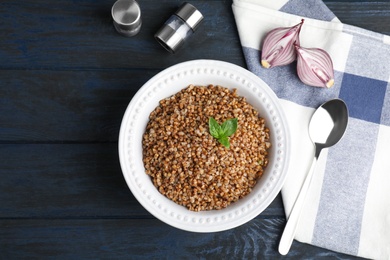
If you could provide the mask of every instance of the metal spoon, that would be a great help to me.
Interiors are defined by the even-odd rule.
[[[333,99],[321,105],[314,113],[309,124],[309,135],[315,147],[315,152],[313,162],[302,186],[289,217],[279,244],[279,253],[283,255],[287,254],[291,246],[299,220],[300,215],[312,177],[315,167],[317,161],[322,149],[335,145],[342,137],[346,129],[348,121],[348,110],[344,101],[337,99]]]

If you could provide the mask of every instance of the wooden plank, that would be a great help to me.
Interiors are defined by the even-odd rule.
[[[324,0],[325,3],[343,23],[349,24],[370,30],[388,35],[390,35],[390,1],[367,1],[363,2],[359,1],[332,1]]]
[[[0,203],[0,218],[70,218],[102,217],[153,218],[136,200],[131,193],[123,177],[119,163],[116,143],[103,143],[101,144],[0,144],[0,151]],[[284,212],[280,195],[259,217],[275,216],[284,217]]]
[[[0,27],[3,37],[0,38],[0,59],[2,68],[25,69],[111,68],[154,68],[161,69],[183,61],[202,58],[224,60],[245,66],[238,37],[230,2],[220,1],[195,1],[191,2],[203,13],[205,18],[201,27],[177,54],[173,55],[164,50],[155,40],[153,36],[164,23],[176,10],[181,3],[172,0],[157,3],[151,0],[141,2],[143,24],[139,34],[131,38],[124,37],[118,34],[113,27],[111,15],[111,8],[114,1],[96,1],[92,0],[74,1],[67,1],[55,0],[51,2],[30,0],[19,2],[5,0],[0,3],[0,16],[2,20]]]
[[[160,221],[152,219],[146,220],[112,219],[84,219],[79,220],[67,219],[54,220],[50,219],[34,220],[0,220],[0,256],[4,259],[36,258],[43,259],[47,258],[64,259],[182,259],[282,259],[277,250],[278,243],[284,223],[283,219],[277,218],[273,219],[256,219],[240,227],[225,232],[199,234],[179,230],[166,225]],[[300,243],[295,241],[288,256],[297,259],[306,259],[318,257],[337,259],[359,259],[354,257],[336,253],[316,247]]]
[[[53,218],[57,217],[114,216],[150,216],[135,199],[126,185],[118,161],[116,144],[112,143],[83,145],[67,144],[62,145],[38,144],[0,145],[0,174],[1,178],[0,187],[0,217],[6,218],[43,217]]]
[[[205,17],[204,23],[182,50],[173,56],[161,48],[153,38],[154,34],[179,5],[177,1],[165,1],[158,4],[151,4],[151,0],[141,3],[144,23],[140,33],[136,36],[131,38],[123,37],[116,33],[113,27],[110,11],[113,2],[88,0],[80,1],[53,1],[46,5],[44,1],[27,0],[22,2],[7,0],[0,4],[0,16],[2,20],[0,28],[4,36],[0,38],[0,52],[1,68],[36,69],[125,68],[153,68],[162,69],[182,61],[201,58],[225,60],[245,67],[233,14],[231,8],[231,2],[221,1],[192,1],[201,10]],[[324,1],[344,22],[380,32],[390,34],[389,17],[390,6],[387,1],[365,2],[356,1],[344,2]]]
[[[129,102],[138,89],[148,80],[160,71],[156,70],[114,70],[70,71],[26,70],[14,71],[0,70],[0,141],[4,142],[11,141],[88,141],[117,141],[122,117]]]

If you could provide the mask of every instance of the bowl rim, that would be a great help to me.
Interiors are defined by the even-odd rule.
[[[286,178],[290,155],[290,135],[288,123],[278,97],[266,83],[253,73],[237,65],[223,61],[201,59],[183,62],[172,66],[158,73],[146,82],[137,92],[128,104],[121,123],[118,142],[118,150],[121,169],[126,182],[133,195],[144,208],[155,217],[172,226],[183,230],[195,232],[216,232],[231,229],[252,220],[271,204],[280,191]],[[272,153],[272,160],[265,170],[266,177],[262,176],[250,194],[225,208],[220,210],[194,212],[173,202],[157,191],[150,179],[144,171],[142,159],[142,144],[139,139],[144,131],[144,127],[149,119],[149,113],[158,105],[158,101],[175,93],[188,86],[182,82],[198,81],[193,85],[209,85],[203,82],[214,78],[224,83],[214,82],[208,83],[230,88],[237,88],[238,94],[245,97],[251,105],[255,101],[261,108],[267,110],[265,114],[259,111],[262,117],[266,117],[266,124],[272,134],[271,149],[276,149]],[[240,94],[240,90],[246,93],[245,95]],[[140,149],[141,157],[136,151]],[[223,84],[233,83],[228,86]]]

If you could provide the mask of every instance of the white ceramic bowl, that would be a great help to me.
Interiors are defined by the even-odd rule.
[[[139,90],[129,104],[123,118],[119,136],[119,157],[124,177],[131,191],[135,197],[149,212],[162,221],[179,229],[196,232],[215,232],[230,229],[243,224],[249,221],[261,213],[274,199],[280,191],[286,176],[290,154],[290,146],[288,125],[279,101],[273,91],[258,77],[252,73],[238,66],[226,62],[210,60],[197,60],[181,63],[164,70],[152,78],[143,86]],[[184,207],[177,204],[160,194],[153,184],[150,178],[145,172],[142,157],[142,137],[149,118],[149,114],[157,107],[160,100],[176,93],[191,84],[198,85],[220,85],[231,89],[236,88],[239,96],[244,96],[250,104],[256,108],[260,114],[266,121],[266,125],[270,130],[271,142],[272,146],[269,151],[269,163],[264,173],[250,194],[224,209],[198,212],[193,212]]]

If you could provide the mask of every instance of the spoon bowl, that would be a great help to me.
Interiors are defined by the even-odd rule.
[[[348,110],[346,105],[345,102],[340,99],[333,99],[323,104],[320,108],[323,109],[329,113],[329,115],[334,123],[334,126],[326,142],[326,147],[329,147],[334,145],[341,139],[345,132],[348,122]],[[314,140],[313,141],[315,143],[319,143]],[[310,136],[312,136],[312,133],[310,133]],[[313,115],[313,117],[315,116],[317,115]]]
[[[333,99],[321,105],[314,113],[309,124],[309,135],[315,147],[315,152],[312,164],[299,193],[289,217],[279,245],[279,253],[283,255],[287,254],[291,246],[299,221],[301,210],[304,204],[305,198],[312,178],[316,163],[322,150],[322,149],[330,147],[336,144],[343,136],[346,130],[348,122],[348,110],[345,102],[340,99]]]

